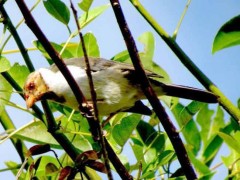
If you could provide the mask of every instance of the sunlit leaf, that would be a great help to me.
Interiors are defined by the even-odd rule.
[[[82,0],[79,4],[78,2],[78,6],[84,11],[88,11],[92,4],[93,0]]]
[[[70,56],[70,53],[72,57],[77,57],[77,52],[79,44],[80,43],[70,42],[69,42],[66,47],[64,51],[63,52],[64,55],[66,51],[67,52],[69,53]],[[62,43],[61,46],[64,47],[65,43]]]
[[[202,141],[204,146],[205,147],[208,142],[209,139],[211,135],[210,134],[210,130],[212,121],[212,117],[214,113],[214,111],[209,109],[207,104],[205,104],[199,112],[196,119],[201,128],[200,134],[201,134]]]
[[[81,16],[79,19],[80,27],[83,28],[96,18],[102,14],[109,6],[110,5],[104,5],[94,8],[83,14]]]
[[[201,176],[206,175],[208,175],[212,173],[210,169],[202,162],[198,159],[197,158],[191,151],[188,151],[188,154],[192,164],[194,165],[195,169],[199,172]]]
[[[88,33],[86,34],[85,34],[83,38],[84,38],[84,42],[87,54],[90,57],[99,57],[100,55],[100,53],[96,38],[95,37],[92,33]],[[77,56],[79,57],[83,57],[84,56],[82,47],[82,43],[80,41],[78,48]]]
[[[222,160],[224,164],[229,171],[228,172],[228,179],[232,179],[236,180],[240,179],[239,168],[240,170],[240,163],[239,158],[240,160],[240,154],[234,150],[232,149],[230,149],[230,152],[228,156],[222,157]]]
[[[144,50],[141,54],[141,59],[143,62],[143,63],[147,69],[151,70],[152,68],[153,63],[152,63],[155,47],[155,40],[153,34],[150,32],[146,32],[142,34],[141,35],[138,39],[144,46]]]
[[[11,136],[20,138],[25,140],[31,142],[38,144],[45,144],[47,143],[51,145],[51,147],[58,148],[62,148],[51,135],[47,130],[45,125],[40,121],[33,121],[20,128],[11,134],[9,135]],[[80,133],[82,132],[78,132],[72,143],[76,147],[80,150],[83,151],[87,150],[92,149],[91,143]],[[74,137],[74,133],[67,133],[66,136],[70,139],[72,139]],[[72,129],[72,131],[74,126],[73,122],[69,122],[68,128],[69,130]],[[63,124],[62,124],[64,128],[64,120],[62,120]],[[41,135],[41,136],[39,135],[40,133]]]
[[[4,109],[7,102],[6,100],[9,100],[11,96],[12,88],[10,84],[4,79],[6,78],[2,78],[4,77],[0,74],[0,115]]]
[[[9,72],[9,73],[18,84],[21,87],[23,87],[24,84],[28,75],[29,75],[29,71],[27,67],[25,65],[21,65],[17,63],[15,63],[8,72]]]
[[[223,25],[217,33],[214,40],[212,49],[212,53],[214,53],[225,48],[232,47],[230,46],[235,46],[240,44],[240,15],[238,15],[227,22]]]
[[[238,140],[234,137],[228,134],[221,132],[218,133],[218,134],[224,141],[224,142],[238,153],[240,153],[239,151],[240,147],[240,144]],[[239,132],[235,133],[237,134],[238,133],[239,135]]]
[[[55,18],[61,22],[66,25],[69,23],[70,17],[70,12],[67,6],[60,0],[44,0],[43,3],[45,7],[49,14],[50,14]]]
[[[10,69],[11,66],[9,61],[4,57],[0,57],[0,73],[3,72],[4,72]]]
[[[43,155],[41,156],[41,160],[36,171],[36,175],[39,177],[43,176],[41,177],[52,176],[50,175],[54,176],[53,172],[57,173],[58,171],[59,164],[56,158],[51,156]]]
[[[19,163],[17,163],[12,161],[8,161],[3,163],[7,166],[5,167],[7,167],[11,170],[12,174],[14,174],[16,176],[18,172],[19,168]],[[25,173],[21,173],[19,180],[20,179],[26,179],[26,174]]]
[[[111,59],[115,61],[122,62],[126,61],[130,58],[129,55],[128,51],[126,50],[123,51],[117,54],[113,57]]]

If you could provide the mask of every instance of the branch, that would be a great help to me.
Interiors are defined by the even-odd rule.
[[[191,164],[188,157],[186,150],[180,137],[173,124],[170,120],[163,107],[157,97],[149,82],[141,63],[137,49],[133,38],[126,22],[120,5],[118,0],[110,0],[112,5],[113,10],[114,12],[124,39],[131,58],[137,74],[137,76],[140,81],[142,90],[149,101],[160,121],[161,118],[161,122],[172,143],[179,161],[182,167],[183,171],[188,179],[197,179],[197,177]]]
[[[93,104],[93,111],[94,109],[93,117],[95,121],[96,125],[96,131],[98,132],[100,140],[99,142],[101,145],[101,149],[103,156],[105,164],[106,169],[107,171],[108,179],[111,180],[113,179],[109,162],[108,155],[104,138],[102,127],[99,119],[99,115],[97,105],[97,95],[94,87],[93,78],[91,73],[91,69],[90,65],[89,60],[86,49],[83,36],[81,32],[80,24],[79,24],[77,16],[77,12],[73,5],[72,0],[70,0],[71,7],[74,15],[75,23],[76,23],[79,34],[80,39],[82,46],[86,67],[86,73],[88,77],[89,84],[92,102]]]

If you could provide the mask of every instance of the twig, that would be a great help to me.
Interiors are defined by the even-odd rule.
[[[34,68],[32,64],[29,56],[26,49],[25,48],[17,32],[15,27],[13,25],[8,15],[3,6],[4,5],[0,5],[0,11],[3,17],[4,17],[4,21],[3,21],[4,23],[7,27],[14,38],[25,61],[30,71],[33,72],[34,70]]]
[[[109,162],[108,156],[104,139],[102,127],[100,123],[97,105],[97,96],[96,92],[94,88],[93,77],[92,79],[91,69],[85,45],[83,36],[81,32],[80,24],[78,23],[77,12],[73,5],[72,0],[70,0],[71,8],[73,12],[76,24],[78,29],[79,35],[81,41],[82,47],[83,52],[86,66],[86,73],[88,77],[89,84],[90,90],[94,113],[93,114],[96,125],[96,131],[98,131],[98,135],[100,139],[101,146],[104,160],[106,169],[107,171],[108,179],[111,180],[113,179]]]
[[[139,78],[141,85],[141,87],[145,95],[149,101],[160,121],[161,118],[161,122],[168,136],[171,141],[174,148],[179,161],[186,176],[189,180],[197,179],[197,177],[191,164],[188,157],[186,150],[180,137],[174,126],[170,120],[163,107],[157,97],[149,82],[141,63],[136,46],[136,45],[129,29],[124,17],[121,7],[118,0],[110,0],[114,12],[126,44],[129,53],[136,71],[137,75]]]
[[[181,16],[176,28],[173,34],[172,38],[175,40],[176,40],[177,36],[179,30],[183,20],[185,16],[189,6],[191,2],[191,0],[188,0],[188,1]]]

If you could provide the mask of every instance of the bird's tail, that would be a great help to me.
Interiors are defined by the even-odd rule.
[[[157,82],[158,86],[159,87],[161,87],[161,90],[165,95],[170,96],[178,97],[188,99],[194,100],[202,102],[211,103],[217,103],[218,101],[218,97],[212,93],[207,91],[195,88],[179,85],[170,85],[161,83],[157,81],[158,82],[155,81],[154,83],[155,87]]]

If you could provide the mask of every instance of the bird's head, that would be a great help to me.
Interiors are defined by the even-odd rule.
[[[35,103],[36,102],[42,99],[43,95],[47,93],[49,88],[46,84],[40,72],[39,71],[35,71],[28,76],[23,89],[24,89],[24,96],[26,101],[27,107],[27,108],[31,108]]]

